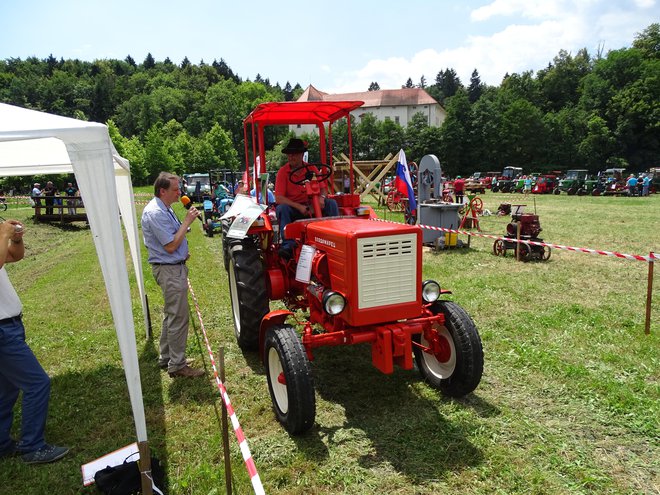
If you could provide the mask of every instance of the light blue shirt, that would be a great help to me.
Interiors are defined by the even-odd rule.
[[[141,221],[144,243],[148,251],[148,263],[169,264],[179,263],[186,260],[189,254],[187,239],[184,238],[182,242],[176,250],[171,254],[166,251],[164,246],[172,242],[176,233],[182,224],[179,221],[171,208],[166,206],[158,197],[154,197],[145,207],[142,214]]]
[[[272,204],[275,203],[275,197],[273,192],[269,189],[268,190],[267,196],[268,202],[268,204]],[[256,195],[256,188],[253,188],[250,192],[250,196],[255,197]],[[259,196],[259,203],[262,203],[262,191],[260,191]]]

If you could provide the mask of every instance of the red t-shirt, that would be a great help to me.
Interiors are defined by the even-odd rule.
[[[306,188],[304,183],[300,185],[293,184],[289,179],[291,169],[289,163],[287,163],[281,167],[277,174],[275,186],[275,196],[284,196],[293,201],[302,204],[307,204],[310,202],[306,192]],[[304,173],[302,171],[294,175],[294,180],[300,180],[304,177]],[[322,190],[327,188],[326,182],[322,180],[321,185]],[[318,169],[312,166],[311,168],[318,173]]]
[[[464,190],[465,181],[462,179],[456,179],[454,182],[454,191],[457,192],[463,192]]]

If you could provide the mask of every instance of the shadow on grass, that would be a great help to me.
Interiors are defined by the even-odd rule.
[[[57,445],[68,445],[71,450],[65,458],[55,463],[42,466],[25,465],[18,457],[0,460],[0,493],[96,493],[95,486],[83,487],[80,466],[137,440],[136,433],[124,372],[121,366],[105,364],[90,370],[64,373],[51,378],[51,395],[46,432],[46,441]],[[166,463],[166,438],[161,379],[152,344],[147,342],[140,357],[141,378],[150,447],[152,452],[162,463]],[[16,407],[13,435],[17,437],[20,421],[20,407]]]
[[[396,369],[392,375],[384,375],[372,366],[369,346],[327,348],[317,354],[313,368],[317,392],[324,400],[344,406],[346,421],[341,427],[315,427],[310,434],[296,440],[301,449],[314,458],[327,454],[319,446],[321,436],[327,437],[329,443],[346,443],[355,441],[354,437],[364,433],[370,445],[361,456],[359,462],[367,470],[387,463],[414,483],[443,478],[447,472],[462,470],[465,466],[475,466],[483,461],[483,453],[468,440],[476,426],[469,415],[458,413],[447,417],[445,411],[462,408],[461,404],[469,405],[480,417],[498,414],[497,409],[473,394],[459,401],[443,398],[440,393],[421,383],[421,377],[417,371]]]

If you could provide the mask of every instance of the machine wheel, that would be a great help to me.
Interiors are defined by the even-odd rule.
[[[227,237],[227,233],[231,225],[231,221],[227,219],[223,219],[221,222],[222,230],[222,246],[224,266],[227,273],[229,270],[229,240]]]
[[[2,201],[4,202],[0,202],[0,210],[5,211],[7,211],[8,206],[6,202]]]
[[[213,222],[211,218],[208,218],[206,221],[205,229],[208,237],[213,237],[214,234],[213,229]]]
[[[585,188],[579,188],[577,191],[577,195],[579,196],[583,196],[587,194],[587,192]]]
[[[520,255],[519,257],[520,261],[526,262],[531,260],[532,256],[531,246],[523,243],[519,243],[518,246],[519,251],[520,249]]]
[[[559,195],[561,194],[561,190],[559,188],[555,188],[553,192],[555,195]]]
[[[494,242],[493,247],[493,251],[494,255],[499,256],[505,257],[506,255],[506,249],[504,241],[500,239],[499,239]]]
[[[263,317],[268,313],[269,309],[263,264],[258,249],[250,237],[240,240],[232,241],[229,247],[230,260],[229,273],[230,296],[236,337],[239,345],[243,350],[256,350],[258,346],[260,325]]]
[[[311,371],[311,367],[304,348],[294,328],[289,325],[276,325],[268,330],[265,339],[264,357],[269,390],[277,419],[289,433],[294,434],[302,433],[310,429],[313,425],[315,417],[315,400],[314,383]]]
[[[542,246],[543,252],[542,250],[541,256],[541,260],[543,261],[547,261],[551,256],[551,248],[547,246]]]
[[[496,193],[499,191],[499,187],[495,185],[494,185],[492,186],[491,187],[491,192]]]
[[[389,210],[393,212],[400,211],[404,211],[405,208],[402,199],[402,195],[395,188],[388,193],[386,200],[386,204]]]
[[[481,341],[476,326],[465,310],[455,303],[448,301],[437,301],[430,309],[436,314],[442,313],[445,317],[445,326],[434,326],[429,335],[417,334],[413,336],[413,341],[425,348],[413,344],[413,350],[416,362],[422,376],[430,385],[438,389],[445,395],[451,397],[460,397],[466,395],[474,390],[480,382],[483,370],[483,351]],[[427,337],[434,341],[430,343]]]
[[[578,188],[572,187],[568,189],[567,194],[570,195],[575,195],[577,193],[577,189]]]

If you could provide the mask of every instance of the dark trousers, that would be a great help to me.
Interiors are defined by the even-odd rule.
[[[279,229],[282,239],[282,246],[293,246],[295,240],[286,239],[284,227],[293,221],[302,219],[307,217],[299,212],[298,210],[288,205],[281,204],[276,207],[276,212],[279,225]],[[326,198],[324,207],[322,213],[324,217],[335,216],[339,216],[339,209],[335,200]]]
[[[3,320],[0,324],[0,451],[6,449],[11,443],[10,434],[13,418],[13,408],[19,395],[19,391],[23,391],[22,404],[22,414],[21,437],[17,448],[22,452],[31,452],[37,450],[45,445],[44,434],[47,416],[50,393],[50,379],[25,341],[25,331],[22,320],[18,317],[13,319]]]

